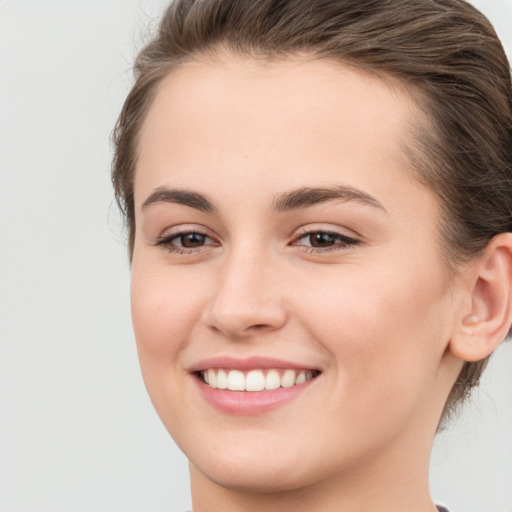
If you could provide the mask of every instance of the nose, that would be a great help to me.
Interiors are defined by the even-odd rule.
[[[283,297],[283,290],[279,277],[279,272],[269,259],[253,251],[247,250],[234,252],[228,256],[224,262],[216,280],[214,290],[207,306],[204,311],[203,320],[209,327],[233,339],[248,338],[255,335],[280,329],[286,323],[287,314]]]

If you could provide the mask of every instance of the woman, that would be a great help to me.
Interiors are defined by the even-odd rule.
[[[115,134],[114,187],[128,224],[132,279],[132,314],[142,371],[151,399],[167,429],[190,460],[193,512],[281,510],[431,512],[436,510],[428,490],[428,464],[433,438],[440,425],[477,383],[488,357],[506,336],[512,321],[512,91],[508,61],[488,20],[463,0],[313,0],[303,1],[177,0],[167,9],[156,37],[139,55],[135,67],[137,80],[121,112]]]

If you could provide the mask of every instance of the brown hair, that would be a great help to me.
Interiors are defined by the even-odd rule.
[[[134,66],[136,81],[126,100],[113,134],[115,151],[112,176],[116,196],[128,227],[130,257],[133,250],[135,231],[133,187],[137,155],[137,140],[141,125],[161,81],[175,67],[186,61],[223,50],[249,57],[279,58],[300,53],[341,62],[397,79],[413,94],[426,119],[411,131],[412,144],[406,153],[418,177],[439,196],[443,211],[440,237],[451,271],[459,262],[477,256],[496,234],[512,231],[512,91],[510,67],[500,41],[488,20],[465,0],[283,0],[174,0],[165,13],[155,38],[139,53]],[[486,364],[486,360],[465,363],[448,399],[443,416],[448,416],[476,385]]]

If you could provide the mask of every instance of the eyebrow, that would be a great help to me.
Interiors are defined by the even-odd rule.
[[[361,203],[387,212],[382,203],[372,196],[358,189],[348,186],[337,186],[333,187],[305,187],[278,195],[274,198],[273,207],[276,211],[283,212],[304,208],[331,201],[357,201]],[[180,189],[171,189],[164,187],[159,187],[143,202],[142,210],[153,204],[161,202],[179,204],[193,208],[206,213],[217,213],[217,209],[207,197],[201,193]]]
[[[337,186],[333,187],[315,188],[305,187],[279,195],[274,200],[274,208],[278,211],[283,212],[311,206],[325,202],[338,200],[343,201],[357,201],[367,205],[381,210],[387,212],[386,208],[382,204],[382,203],[372,196],[358,189],[348,186]]]
[[[169,189],[165,187],[158,187],[144,202],[142,206],[142,210],[153,204],[161,202],[179,204],[187,206],[208,213],[215,213],[217,210],[209,199],[205,195],[195,192],[179,189]]]

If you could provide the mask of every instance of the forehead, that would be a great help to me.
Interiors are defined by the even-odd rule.
[[[240,181],[242,172],[244,183],[252,176],[255,181],[248,185],[261,187],[279,177],[298,186],[309,186],[308,173],[327,183],[346,177],[355,185],[378,172],[384,181],[393,182],[397,175],[384,176],[382,172],[383,162],[401,173],[406,166],[403,149],[418,111],[414,102],[401,85],[388,78],[331,61],[298,57],[272,61],[231,56],[189,62],[172,71],[160,85],[141,130],[135,186],[136,202],[153,187],[165,184],[171,179],[193,186],[217,183],[219,179]]]

